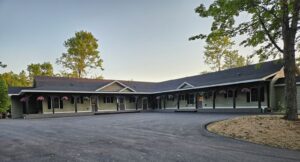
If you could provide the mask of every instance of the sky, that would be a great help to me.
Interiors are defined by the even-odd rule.
[[[56,59],[60,57],[66,50],[63,44],[65,40],[74,36],[76,31],[84,30],[92,33],[98,40],[101,57],[104,61],[104,71],[98,70],[94,70],[88,75],[101,75],[106,79],[114,79],[144,81],[160,81],[199,74],[203,71],[209,70],[208,66],[204,64],[203,54],[205,44],[204,40],[188,41],[188,38],[194,35],[202,33],[207,33],[210,31],[211,19],[207,18],[200,18],[193,10],[202,3],[209,4],[211,3],[207,0],[106,0],[0,0],[0,61],[8,65],[5,69],[0,69],[0,72],[12,71],[18,73],[22,70],[26,69],[28,64],[35,63],[51,62],[54,66],[54,71],[59,72],[63,68],[56,64]],[[249,54],[249,49],[237,47],[243,55]]]

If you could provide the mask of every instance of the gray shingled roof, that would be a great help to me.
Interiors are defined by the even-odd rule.
[[[143,92],[148,93],[166,91],[176,90],[182,83],[186,82],[196,87],[208,86],[212,86],[220,84],[226,84],[261,79],[277,72],[283,67],[282,63],[275,61],[271,61],[269,62],[261,63],[259,67],[257,64],[236,68],[215,72],[199,75],[182,78],[160,82],[149,82],[129,81],[117,80],[120,82],[135,90],[137,92]],[[94,91],[114,81],[114,80],[87,79],[57,77],[35,77],[35,86],[29,89],[35,90],[68,91]],[[9,88],[9,94],[15,94],[16,92],[20,92],[21,88]]]

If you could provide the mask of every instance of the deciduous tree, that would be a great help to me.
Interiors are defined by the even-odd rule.
[[[210,38],[206,40],[207,45],[205,46],[205,50],[204,55],[205,63],[211,66],[211,69],[215,71],[219,71],[225,69],[237,67],[246,65],[245,64],[245,59],[244,57],[239,55],[237,50],[232,50],[232,46],[235,44],[228,37],[224,36],[219,36],[215,35],[214,37],[210,37]]]
[[[99,68],[103,70],[102,64],[103,60],[100,57],[97,40],[92,34],[92,33],[84,31],[80,31],[75,33],[75,37],[73,37],[65,41],[64,45],[67,49],[67,52],[62,54],[62,55],[58,60],[57,58],[57,63],[62,65],[66,70],[70,70],[70,74],[73,76],[78,77],[82,77],[86,74],[88,69],[86,68]]]
[[[211,25],[211,30],[212,32],[207,35],[201,34],[190,38],[190,40],[199,39],[208,39],[214,36],[216,30],[220,30],[222,34],[230,37],[234,37],[238,35],[247,35],[247,38],[240,44],[246,46],[256,47],[256,53],[260,58],[260,60],[265,60],[270,56],[283,55],[285,80],[285,97],[287,110],[286,117],[289,120],[294,120],[298,119],[297,110],[297,100],[296,81],[295,77],[296,69],[295,54],[296,46],[299,46],[299,41],[300,37],[298,32],[299,28],[299,22],[300,0],[215,0],[208,8],[203,4],[202,4],[194,10],[198,13],[200,17],[212,17],[213,21]],[[241,14],[250,17],[248,19],[244,17],[236,21]]]
[[[0,75],[0,113],[4,113],[5,112],[9,109],[9,105],[8,90],[7,86],[3,78]]]
[[[34,76],[51,76],[55,75],[53,73],[53,67],[51,63],[49,62],[45,62],[41,64],[40,63],[36,64],[31,64],[27,66],[27,70],[29,74],[29,78],[32,82]]]

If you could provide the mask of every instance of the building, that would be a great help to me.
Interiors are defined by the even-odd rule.
[[[107,80],[55,77],[35,77],[33,87],[10,87],[9,92],[12,102],[12,118],[19,118],[33,114],[84,113],[89,113],[109,111],[148,110],[171,110],[180,111],[187,110],[205,112],[263,112],[267,109],[270,110],[284,104],[283,94],[284,90],[283,73],[283,64],[279,61],[271,61],[263,63],[252,65],[199,75],[160,82],[146,82],[115,80]]]

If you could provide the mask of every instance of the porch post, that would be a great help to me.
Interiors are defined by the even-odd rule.
[[[233,89],[233,109],[236,109],[236,99],[237,89]]]
[[[78,96],[73,96],[74,100],[75,112],[76,114],[77,112],[77,102]]]
[[[180,109],[180,96],[178,92],[177,97],[177,109]]]
[[[119,97],[117,95],[116,100],[116,106],[118,112],[119,110]]]
[[[258,109],[261,109],[261,85],[259,82],[258,91]]]
[[[166,97],[168,96],[164,95],[163,99],[164,109],[166,109]]]
[[[137,111],[138,109],[138,96],[135,96],[135,107]]]
[[[214,110],[216,106],[215,105],[216,93],[215,89],[213,92],[213,108]]]
[[[29,114],[29,96],[26,101],[25,110],[26,110],[26,114]]]
[[[196,92],[195,95],[195,109],[198,109],[198,92]]]
[[[266,84],[267,100],[267,107],[270,108],[270,88],[268,84]]]
[[[91,95],[89,98],[90,102],[90,106],[91,112],[94,112],[92,105],[91,99]]]
[[[50,104],[52,109],[52,113],[55,114],[55,109],[53,107],[53,101],[52,103],[53,99],[53,96],[50,96]]]

